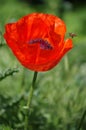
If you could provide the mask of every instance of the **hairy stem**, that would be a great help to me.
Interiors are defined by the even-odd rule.
[[[32,101],[33,93],[35,88],[35,84],[37,77],[37,72],[34,72],[34,75],[32,83],[29,94],[27,104],[25,108],[26,108],[25,119],[25,123],[24,130],[28,130],[29,121],[29,117],[30,107]]]

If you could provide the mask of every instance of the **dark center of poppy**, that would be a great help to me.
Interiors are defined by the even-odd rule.
[[[35,38],[37,39],[33,39],[28,42],[30,44],[40,43],[40,48],[42,49],[49,50],[53,49],[53,48],[48,41],[41,38]]]

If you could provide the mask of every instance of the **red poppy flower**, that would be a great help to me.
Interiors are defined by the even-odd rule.
[[[14,54],[18,59],[21,63],[25,67],[35,71],[46,71],[52,68],[57,64],[67,51],[69,51],[72,47],[72,41],[71,39],[67,39],[65,42],[64,38],[66,31],[66,27],[63,21],[59,18],[55,16],[47,14],[39,13],[34,13],[26,16],[25,16],[16,22],[14,23],[10,23],[6,25],[6,31],[4,35],[4,37],[6,40],[8,45],[12,50]]]

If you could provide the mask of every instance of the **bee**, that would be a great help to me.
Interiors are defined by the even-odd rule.
[[[72,39],[73,38],[77,36],[77,34],[73,33],[69,33],[69,35]]]
[[[28,42],[29,44],[40,43],[40,48],[43,49],[47,50],[52,49],[52,47],[48,41],[41,38],[36,38],[38,39],[33,39]]]

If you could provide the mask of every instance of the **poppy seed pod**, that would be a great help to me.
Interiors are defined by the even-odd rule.
[[[59,18],[56,16],[49,14],[37,13],[33,13],[23,17],[19,20],[17,22],[13,23],[6,24],[5,28],[6,32],[4,33],[4,37],[8,45],[11,49],[14,54],[23,66],[34,71],[46,71],[51,69],[59,63],[59,62],[66,52],[67,52],[73,47],[72,40],[72,39],[68,38],[70,39],[64,40],[64,39],[66,31],[66,26],[64,22]]]

